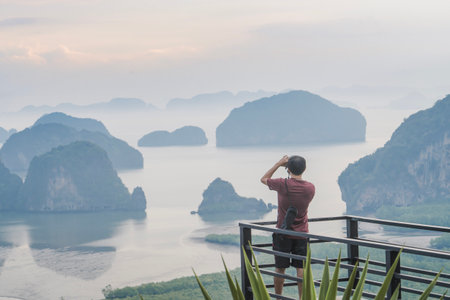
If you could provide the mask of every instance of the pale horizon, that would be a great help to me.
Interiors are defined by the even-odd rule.
[[[335,2],[330,0],[310,2],[284,1],[282,6],[279,2],[265,1],[135,1],[131,2],[98,0],[92,1],[58,0],[0,0],[0,95],[1,111],[15,111],[27,105],[55,105],[66,102],[82,105],[106,101],[118,97],[135,97],[160,107],[173,98],[189,98],[201,93],[212,93],[225,90],[235,93],[242,90],[253,91],[262,90],[278,92],[289,89],[300,89],[318,93],[332,89],[353,90],[357,87],[366,87],[368,95],[372,89],[405,90],[394,97],[406,96],[409,92],[417,92],[435,100],[450,93],[450,58],[448,54],[450,25],[448,14],[450,3],[443,0],[430,2],[416,1],[390,1],[364,2],[352,0]]]

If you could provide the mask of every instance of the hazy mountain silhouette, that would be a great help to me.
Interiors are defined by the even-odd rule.
[[[29,112],[48,113],[56,111],[61,111],[70,113],[85,112],[120,112],[150,110],[155,110],[157,109],[154,105],[147,103],[140,99],[136,98],[115,98],[107,102],[103,102],[95,103],[87,105],[79,105],[71,103],[62,103],[55,106],[44,105],[40,106],[28,105],[21,109],[20,112]]]
[[[261,90],[256,92],[242,91],[235,94],[228,91],[223,91],[215,93],[210,93],[200,94],[190,98],[176,98],[169,101],[166,106],[166,109],[171,110],[217,110],[230,109],[239,106],[248,101],[250,101],[275,94],[274,92],[263,91]]]
[[[145,147],[170,146],[180,145],[181,146],[192,146],[205,145],[208,141],[205,133],[201,128],[194,126],[185,126],[172,132],[164,131],[155,131],[145,135],[138,142],[138,146]]]
[[[355,142],[365,140],[366,120],[356,109],[340,107],[321,97],[305,91],[294,91],[249,102],[238,108],[233,109],[227,118],[216,128],[216,143],[218,147],[241,146],[268,145],[295,144],[326,143]]]

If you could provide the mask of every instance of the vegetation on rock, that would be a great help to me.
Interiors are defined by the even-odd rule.
[[[347,211],[351,213],[373,213],[378,209],[385,205],[396,207],[414,206],[424,204],[446,205],[450,199],[450,148],[450,95],[435,104],[432,108],[415,113],[405,120],[393,134],[390,140],[373,154],[367,156],[348,166],[340,176],[338,181],[342,194],[342,198],[347,204]],[[434,217],[441,211],[437,210],[430,215]]]

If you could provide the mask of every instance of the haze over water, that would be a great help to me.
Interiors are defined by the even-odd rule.
[[[305,179],[315,183],[317,192],[309,211],[309,217],[334,216],[345,213],[345,204],[341,201],[337,178],[341,171],[350,163],[382,146],[392,132],[410,112],[373,109],[365,113],[368,122],[367,141],[360,143],[320,145],[232,148],[215,148],[213,130],[222,119],[218,118],[196,116],[197,123],[203,124],[211,142],[205,147],[180,147],[138,148],[144,155],[144,169],[118,172],[127,187],[142,186],[147,196],[147,215],[131,213],[31,214],[3,213],[0,219],[0,296],[12,296],[25,299],[56,299],[62,296],[66,299],[97,299],[102,297],[101,289],[110,283],[114,288],[192,275],[191,266],[199,273],[222,271],[220,254],[224,255],[228,265],[233,268],[239,265],[239,252],[237,248],[212,245],[203,242],[203,237],[209,233],[238,233],[238,221],[217,223],[204,222],[198,215],[191,215],[189,211],[196,210],[202,199],[202,194],[212,180],[219,177],[232,183],[239,195],[260,198],[266,202],[276,204],[276,195],[259,182],[259,178],[284,154],[299,154],[305,156],[307,160]],[[138,130],[153,130],[160,126],[176,126],[180,123],[190,124],[191,116],[181,116],[161,119],[155,114],[143,117],[129,115],[120,119],[116,116],[102,119],[112,134],[124,139],[135,147]],[[343,234],[340,224],[319,226],[312,224],[310,231],[331,234]],[[276,220],[276,210],[264,216],[263,220]],[[286,176],[284,170],[280,170],[274,176]],[[31,120],[23,126],[30,126],[35,120]]]
[[[154,130],[172,130],[187,125],[197,125],[206,131],[210,144],[202,147],[139,148],[146,163],[143,170],[123,171],[118,174],[128,188],[142,186],[148,201],[146,214],[112,213],[80,214],[0,214],[0,298],[7,296],[25,299],[96,299],[103,297],[100,290],[110,283],[115,288],[191,275],[191,266],[199,273],[222,271],[220,252],[231,268],[239,265],[238,248],[205,244],[202,239],[208,233],[238,233],[237,222],[209,224],[189,212],[196,210],[209,183],[217,177],[230,182],[241,196],[261,198],[266,202],[276,203],[275,195],[259,182],[260,176],[284,154],[299,154],[306,157],[308,166],[304,177],[315,184],[317,193],[310,209],[310,217],[342,214],[345,210],[337,183],[338,176],[347,165],[383,145],[403,119],[419,109],[427,108],[450,91],[449,19],[450,4],[449,0],[309,1],[287,0],[282,3],[264,0],[191,1],[105,0],[0,0],[0,127],[21,130],[32,125],[41,114],[13,113],[28,105],[41,106],[67,102],[82,105],[108,101],[116,97],[137,97],[162,109],[156,112],[80,113],[72,116],[94,118],[102,121],[113,135],[136,147],[138,138]],[[163,108],[169,99],[225,90],[234,92],[260,89],[279,92],[291,89],[311,91],[339,105],[359,109],[367,119],[367,141],[362,143],[323,145],[256,147],[221,149],[215,148],[215,128],[228,116],[228,109],[215,113],[167,112]],[[341,234],[341,227],[312,227],[316,232]],[[265,215],[264,220],[274,220],[276,211]],[[274,176],[286,176],[283,169]]]

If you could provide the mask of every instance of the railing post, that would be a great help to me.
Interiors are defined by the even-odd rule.
[[[388,299],[390,299],[398,285],[400,285],[400,289],[398,299],[401,299],[401,279],[395,277],[395,273],[394,275],[388,288],[387,295]],[[399,251],[395,250],[386,250],[385,255],[386,253],[386,273],[387,273],[393,264],[399,253]],[[396,273],[400,273],[400,269],[401,267],[400,262],[400,258],[396,267],[395,272]]]
[[[358,238],[359,234],[358,233],[358,220],[355,220],[351,218],[347,218],[346,220],[347,234],[347,238]],[[360,246],[356,245],[347,244],[347,254],[349,259],[349,263],[353,265],[355,265],[358,259],[359,255],[359,247]],[[355,280],[353,288],[357,288],[356,287],[358,280]],[[350,277],[352,270],[348,270],[348,276]],[[360,278],[359,277],[359,270],[356,275],[356,279]]]
[[[245,251],[250,262],[252,263],[252,257],[251,252],[250,250],[246,248],[251,240],[251,230],[252,229],[241,226],[240,228],[240,232],[241,264],[241,284],[244,297],[247,300],[253,299],[253,295],[251,291],[250,290],[250,283],[248,275],[246,269],[245,264],[245,260],[244,255],[242,251]]]

